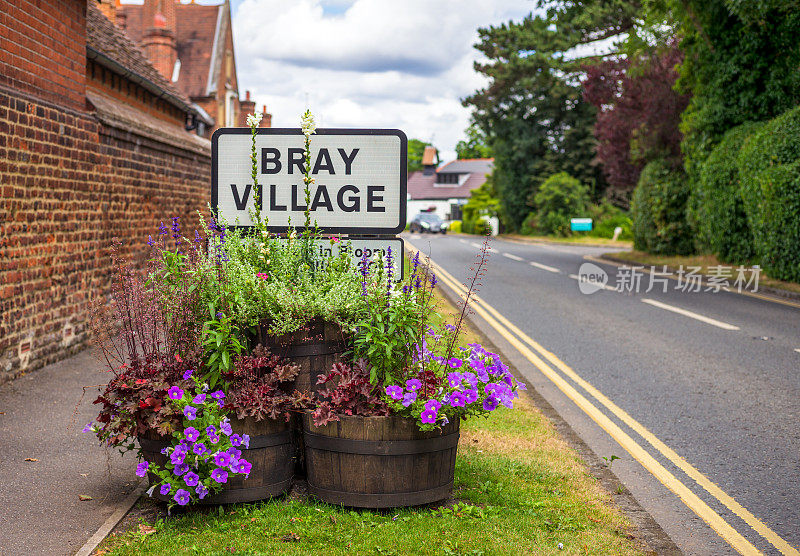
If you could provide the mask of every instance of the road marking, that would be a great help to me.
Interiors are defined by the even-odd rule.
[[[481,244],[473,242],[471,242],[470,245],[476,248],[480,248],[479,249],[483,246]]]
[[[588,283],[592,284],[603,289],[614,292],[618,292],[620,291],[615,288],[604,284],[602,284],[595,282],[589,281]],[[569,274],[568,277],[578,281],[582,280],[581,279],[578,275],[573,274]]]
[[[469,243],[468,241],[462,238],[458,240],[460,241],[459,242],[466,244]]]
[[[727,330],[739,330],[739,327],[720,321],[683,309],[647,298],[641,299],[641,301],[650,305],[685,316]]]
[[[554,273],[560,273],[560,270],[557,268],[549,266],[539,263],[531,261],[532,262],[529,262],[530,265],[536,268]]]
[[[800,353],[800,348],[796,348],[793,350],[797,352]]]
[[[503,252],[505,253],[502,253],[503,256],[516,261],[523,261],[524,259],[515,255],[507,253]]]
[[[512,332],[541,354],[556,368],[560,370],[644,439],[664,456],[782,553],[786,555],[800,556],[800,552],[793,547],[644,427],[554,355],[528,336],[475,294],[475,311],[573,401],[664,485],[681,498],[686,505],[707,523],[727,542],[741,554],[761,554],[754,546],[640,446],[636,442],[514,336]],[[464,295],[467,290],[439,265],[431,261],[439,276],[457,294]]]

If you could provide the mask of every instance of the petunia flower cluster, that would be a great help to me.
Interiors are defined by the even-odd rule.
[[[143,477],[149,473],[156,478],[148,492],[151,497],[156,490],[161,496],[170,497],[170,505],[185,505],[202,500],[210,494],[219,491],[232,475],[248,476],[252,466],[243,456],[243,451],[249,448],[249,435],[235,433],[231,422],[224,412],[225,394],[220,390],[209,392],[208,385],[196,386],[193,392],[174,386],[168,390],[168,397],[183,413],[183,430],[173,435],[172,445],[160,451],[166,460],[162,466],[154,462],[143,461],[137,466],[136,475]]]
[[[466,347],[459,348],[459,355],[446,358],[433,354],[424,343],[417,347],[418,360],[429,370],[436,369],[438,375],[445,377],[440,385],[434,387],[415,378],[409,379],[405,383],[386,386],[385,390],[387,402],[395,413],[415,418],[421,430],[432,430],[453,420],[472,415],[486,415],[501,405],[512,409],[514,399],[518,397],[518,390],[526,390],[525,385],[514,378],[508,366],[501,361],[499,355],[486,350],[479,344],[470,344]]]

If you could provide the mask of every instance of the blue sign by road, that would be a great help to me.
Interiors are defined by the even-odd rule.
[[[593,222],[591,218],[571,218],[571,231],[592,231],[592,222]]]

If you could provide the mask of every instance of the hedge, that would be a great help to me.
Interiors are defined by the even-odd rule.
[[[543,182],[533,198],[537,208],[536,225],[539,231],[544,234],[566,236],[570,235],[570,219],[574,217],[584,217],[589,201],[589,189],[575,178],[564,172],[560,172],[549,177]]]
[[[697,188],[691,193],[694,197],[691,202],[696,211],[693,217],[698,234],[703,239],[700,243],[707,247],[722,260],[731,263],[744,263],[754,259],[756,252],[754,240],[741,195],[738,167],[738,155],[745,140],[764,126],[760,123],[748,123],[729,130],[701,166]]]
[[[685,255],[693,252],[693,243],[691,231],[686,219],[686,208],[690,190],[685,172],[680,168],[674,168],[661,160],[656,160],[647,164],[642,171],[632,199],[634,248],[638,250],[656,254],[671,254]]]
[[[763,269],[773,278],[800,282],[800,106],[768,122],[744,142],[738,158],[738,167],[740,178],[740,190],[749,224],[752,230],[757,254]]]

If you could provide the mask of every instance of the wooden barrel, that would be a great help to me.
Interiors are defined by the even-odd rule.
[[[449,423],[441,431],[421,432],[414,421],[397,416],[379,417],[340,416],[341,420],[318,428],[313,423],[311,416],[308,412],[304,417],[304,441],[309,493],[325,502],[347,506],[369,508],[390,508],[425,504],[446,499],[452,492],[456,455],[459,436],[459,422]]]
[[[251,471],[248,477],[231,474],[220,492],[202,499],[199,503],[211,505],[257,501],[287,493],[291,485],[294,466],[293,457],[295,453],[292,441],[292,431],[290,425],[282,421],[265,420],[256,422],[252,417],[243,420],[231,419],[231,423],[234,433],[250,435],[249,449],[240,448],[244,459],[251,463]],[[152,432],[148,432],[146,436],[138,438],[144,460],[163,466],[167,461],[167,456],[161,454],[161,450],[170,445],[170,440]],[[155,489],[153,497],[166,501],[171,499],[167,496],[163,496]],[[158,478],[150,473],[149,478],[152,485],[158,482]]]
[[[308,325],[295,332],[277,336],[268,335],[268,326],[264,325],[259,327],[257,341],[272,352],[300,366],[300,372],[294,383],[294,388],[306,392],[316,392],[321,388],[316,384],[318,376],[327,374],[333,364],[342,360],[342,355],[347,349],[347,343],[340,327],[332,323],[325,322],[320,319],[313,319]]]

